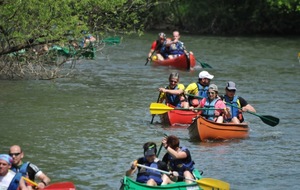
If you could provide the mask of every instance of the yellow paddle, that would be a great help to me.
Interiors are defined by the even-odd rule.
[[[230,184],[226,182],[217,179],[209,178],[202,178],[198,180],[193,179],[189,179],[185,178],[188,180],[194,181],[195,182],[199,185],[201,189],[206,190],[218,189],[219,190],[229,190],[230,188]],[[172,173],[165,171],[155,168],[154,168],[147,166],[139,164],[138,164],[137,161],[134,162],[136,166],[152,170],[157,171],[164,174],[169,175]]]
[[[183,108],[175,107],[175,108],[167,106],[167,105],[160,103],[151,103],[150,108],[150,113],[153,114],[163,114],[171,110],[181,110],[192,111],[188,108]],[[218,110],[215,108],[194,108],[194,110]]]
[[[28,183],[30,183],[30,184],[35,186],[36,187],[39,185],[35,182],[25,177],[21,177]]]

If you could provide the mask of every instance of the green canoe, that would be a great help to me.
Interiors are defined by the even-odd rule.
[[[149,186],[143,183],[140,183],[133,180],[129,177],[125,176],[122,181],[122,184],[120,190],[155,190],[153,189],[161,190],[159,189],[166,190],[201,190],[201,189],[197,183],[195,182],[188,184],[185,182],[179,182],[171,184],[160,186]]]
[[[188,184],[185,182],[178,182],[171,184],[160,186],[149,186],[143,183],[136,182],[136,181],[129,177],[125,176],[122,180],[120,190],[152,190],[156,189],[169,190],[201,190],[200,185],[195,182]],[[200,180],[201,176],[198,170],[194,170],[193,174],[195,175],[198,180],[199,178]]]
[[[90,44],[88,47],[84,48],[78,48],[76,49],[72,46],[67,46],[63,47],[55,45],[49,49],[52,50],[57,51],[59,55],[67,57],[73,57],[77,56],[86,58],[90,58],[93,59],[95,57],[96,49],[93,44]]]
[[[101,42],[106,44],[111,45],[119,44],[121,40],[121,37],[119,36],[115,36],[113,37],[108,37],[102,40],[101,41]]]

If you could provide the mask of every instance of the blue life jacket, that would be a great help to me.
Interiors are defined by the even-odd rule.
[[[146,182],[150,179],[153,179],[159,186],[162,183],[161,174],[160,172],[149,169],[143,168],[138,170],[140,171],[138,172],[136,181],[142,183],[148,183]],[[158,166],[158,161],[160,160],[155,161],[151,163],[148,163],[146,160],[146,158],[143,158],[144,162],[144,165],[149,166],[149,167],[159,169]]]
[[[160,54],[166,59],[168,59],[168,57],[170,54],[170,48],[166,46],[166,41],[165,41],[160,49]]]
[[[205,117],[205,118],[209,120],[214,121],[215,117],[215,110],[211,109],[207,109],[203,110],[201,115]],[[218,98],[215,99],[211,102],[210,103],[207,97],[205,104],[204,103],[204,108],[215,108],[215,105],[217,101],[218,101],[222,99]]]
[[[7,190],[17,190],[19,186],[19,183],[21,179],[22,175],[21,173],[16,173],[16,174],[12,180]]]
[[[181,150],[187,152],[187,158],[183,159],[175,159],[169,154],[168,153],[169,166],[173,171],[177,171],[181,177],[182,175],[183,177],[183,173],[187,170],[191,172],[194,170],[194,164],[195,164],[191,157],[191,156],[188,149],[185,147],[181,147]]]
[[[203,98],[208,98],[207,92],[209,88],[209,86],[203,87],[199,82],[197,83],[198,89],[198,96],[199,96]]]
[[[25,164],[24,162],[20,168],[19,170],[17,167],[12,167],[11,170],[17,173],[21,173],[23,175],[21,176],[26,176],[27,174],[27,167],[29,166],[30,162],[26,162]]]
[[[180,97],[179,95],[169,94],[171,93],[166,93],[166,103],[170,104],[176,107],[181,107]],[[173,89],[171,90],[176,90],[178,89],[178,85],[175,85],[177,86]],[[167,89],[171,89],[168,85]]]
[[[232,121],[230,120],[234,117],[237,117],[240,121],[241,122],[245,121],[244,120],[242,113],[240,112],[238,108],[242,108],[241,107],[238,97],[239,98],[238,96],[234,96],[233,100],[230,100],[228,96],[224,95],[223,98],[224,96],[224,100],[226,103],[233,104],[231,105],[226,104],[226,107],[228,107],[230,111],[231,115],[231,118],[226,118],[226,121]]]
[[[170,48],[170,54],[173,55],[180,55],[184,54],[184,46],[182,42],[180,41],[179,41],[176,43],[171,45]]]

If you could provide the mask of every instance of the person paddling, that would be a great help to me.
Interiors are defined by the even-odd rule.
[[[161,54],[161,48],[162,48],[164,43],[166,39],[166,37],[165,33],[162,32],[158,34],[158,39],[153,42],[151,46],[151,48],[148,54],[147,61],[147,62],[150,61],[153,54],[156,53],[157,59],[160,60],[164,60],[164,58]]]
[[[167,170],[166,164],[158,159],[156,155],[157,151],[156,144],[153,142],[148,142],[143,145],[144,152],[144,156],[139,158],[135,161],[132,162],[131,165],[130,169],[126,171],[126,176],[130,176],[138,170],[136,181],[141,183],[145,183],[150,186],[157,186],[162,184],[163,182],[162,176],[166,175],[167,174],[162,174],[159,172],[153,170],[140,167],[137,167],[137,164],[144,165],[153,168],[159,169],[164,171],[168,171]]]
[[[242,112],[245,112],[250,111],[254,113],[256,113],[256,111],[254,107],[248,103],[245,99],[240,96],[236,95],[236,89],[237,91],[236,85],[234,82],[230,81],[229,80],[226,84],[225,90],[225,94],[219,97],[225,102],[225,103],[228,109],[231,114],[231,117],[229,117],[225,118],[225,121],[230,123],[234,123],[238,124],[243,122],[244,120],[244,118]]]

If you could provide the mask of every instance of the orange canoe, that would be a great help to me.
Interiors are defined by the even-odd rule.
[[[180,69],[189,70],[195,67],[196,63],[196,60],[193,54],[189,54],[189,60],[185,54],[182,55],[173,59],[167,59],[162,61],[158,60],[152,60],[152,65],[155,66],[169,66],[174,67]]]
[[[243,139],[248,138],[249,134],[249,132],[248,123],[235,124],[229,123],[216,123],[209,120],[202,118],[204,117],[200,117],[196,120],[188,127],[190,139],[195,140],[205,141],[208,140],[222,140],[239,139]]]

